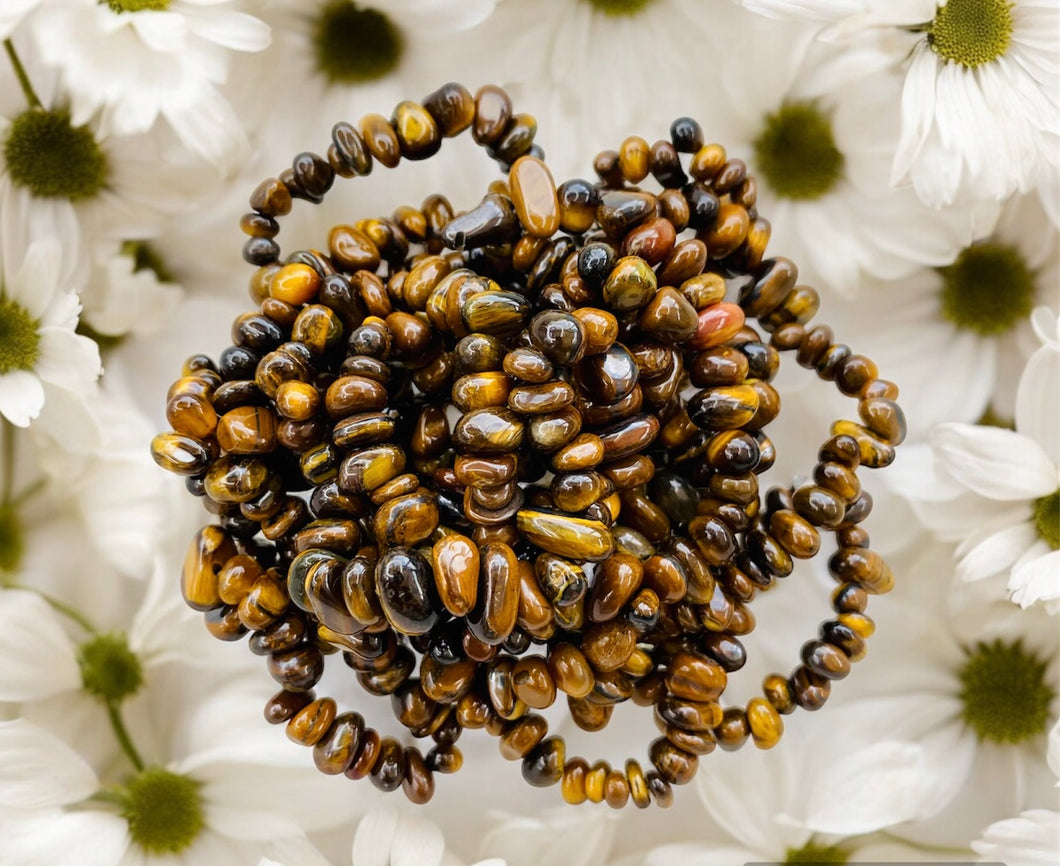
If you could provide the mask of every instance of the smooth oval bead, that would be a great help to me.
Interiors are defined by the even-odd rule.
[[[516,526],[526,539],[540,548],[556,555],[578,559],[596,561],[605,559],[613,553],[614,545],[612,536],[606,525],[599,521],[576,518],[560,512],[543,509],[522,509],[516,515]]]
[[[470,412],[463,415],[457,423],[453,433],[453,443],[464,450],[486,454],[502,454],[515,451],[523,441],[524,425],[514,413],[507,409],[488,408]]]
[[[477,601],[480,565],[479,548],[467,536],[451,534],[437,541],[432,550],[432,561],[435,581],[439,597],[447,610],[455,616],[465,616],[474,608]]]
[[[412,635],[427,634],[437,622],[440,604],[436,596],[433,576],[430,565],[418,552],[408,548],[392,548],[381,556],[376,565],[375,574],[377,594],[387,620],[400,633]]]
[[[655,273],[643,259],[633,256],[627,256],[618,260],[602,286],[602,297],[606,304],[613,310],[624,313],[641,308],[648,304],[657,291],[657,283]]]
[[[519,220],[530,236],[548,239],[559,229],[560,217],[558,195],[551,173],[545,163],[535,157],[527,155],[516,160],[509,173],[512,202]]]
[[[736,304],[722,302],[713,304],[700,310],[696,332],[688,342],[688,348],[701,350],[723,345],[736,336],[745,325],[745,315],[742,309]]]
[[[177,433],[163,433],[155,436],[151,442],[151,454],[156,464],[167,471],[184,476],[194,476],[202,474],[210,466],[211,454],[203,442],[193,437]]]

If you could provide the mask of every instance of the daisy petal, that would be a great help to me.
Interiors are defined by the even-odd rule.
[[[29,371],[18,370],[0,376],[0,413],[16,426],[27,427],[32,420],[39,416],[44,404],[44,392],[40,379]]]
[[[1060,838],[1060,813],[1051,810],[1037,809],[1023,812],[1019,817],[1000,821],[989,826],[980,839],[972,842],[971,847],[983,858],[1024,866],[1055,866],[1057,853],[1057,843]]]
[[[0,805],[12,808],[44,808],[79,802],[94,793],[99,786],[96,774],[81,756],[60,739],[42,728],[22,718],[7,722],[0,722]]]
[[[956,479],[975,492],[990,499],[1005,501],[1036,498],[1057,490],[1057,468],[1037,443],[1013,431],[993,427],[951,423],[938,426],[931,436],[932,446],[938,458]]]
[[[399,824],[391,853],[390,866],[440,866],[445,853],[445,841],[441,829],[431,821],[413,816],[403,816]]]
[[[389,866],[391,850],[400,819],[399,813],[391,809],[380,808],[370,811],[360,822],[356,830],[352,848],[352,862],[362,866]]]
[[[1008,582],[1008,589],[1011,594],[1011,600],[1025,608],[1039,601],[1053,601],[1060,598],[1060,550],[1055,550],[1019,565],[1013,571]]]
[[[0,700],[14,702],[37,700],[81,687],[81,677],[73,645],[61,626],[55,613],[40,596],[33,592],[12,589],[0,592],[0,621],[7,623],[0,633],[0,656],[5,660],[0,669]]]
[[[995,575],[1012,566],[1021,555],[1033,544],[1037,537],[1034,527],[1026,521],[997,530],[992,529],[980,535],[972,535],[958,552],[960,558],[957,568],[957,574],[960,579],[966,581],[975,581]]]
[[[1060,379],[1060,350],[1047,344],[1033,354],[1020,377],[1016,395],[1015,422],[1017,431],[1042,446],[1056,465],[1060,465],[1060,389],[1056,386]]]
[[[129,846],[129,839],[126,822],[117,815],[101,811],[67,812],[55,810],[29,811],[14,810],[0,820],[0,862],[30,866],[113,866],[124,861],[123,857]]]

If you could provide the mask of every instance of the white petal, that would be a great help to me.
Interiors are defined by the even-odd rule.
[[[953,477],[975,492],[990,499],[1005,501],[1035,498],[1052,493],[1058,487],[1057,468],[1038,444],[1016,432],[995,427],[960,424],[943,424],[936,428],[931,437],[933,449]]]
[[[1060,719],[1054,725],[1049,734],[1048,741],[1047,761],[1049,766],[1057,777],[1060,777]]]
[[[269,46],[271,39],[271,32],[269,26],[260,20],[245,13],[222,10],[200,11],[186,8],[184,15],[188,20],[192,31],[197,36],[236,51],[249,52],[260,52]]]
[[[389,866],[391,849],[401,816],[394,809],[378,808],[368,813],[359,823],[354,838],[352,848],[352,862],[358,866]]]
[[[980,535],[973,535],[958,550],[959,561],[957,568],[958,577],[965,581],[975,581],[996,575],[1009,568],[1035,542],[1037,535],[1035,529],[1029,522],[1024,521],[998,530],[990,530]]]
[[[1000,821],[988,827],[981,838],[971,843],[971,847],[984,859],[1002,861],[1010,866],[1055,866],[1060,838],[1060,813],[1052,810],[1035,809],[1023,812],[1019,817]]]
[[[39,378],[31,372],[23,370],[17,370],[0,376],[0,414],[16,426],[27,427],[34,418],[38,417],[44,404],[44,391]]]
[[[102,373],[98,344],[89,338],[61,328],[45,328],[40,331],[40,345],[41,353],[36,366],[38,374],[43,381],[71,391],[84,391],[89,389]]]
[[[206,802],[204,811],[207,825],[221,834],[233,839],[253,841],[270,840],[298,836],[301,832],[297,823],[277,810],[270,811],[247,809],[210,802]],[[211,797],[209,787],[203,789],[204,799]]]
[[[269,856],[262,858],[256,866],[333,866],[307,839],[298,839],[280,840],[273,843],[270,847]]]
[[[39,699],[79,688],[81,684],[80,670],[76,661],[74,646],[60,624],[58,616],[37,593],[13,589],[0,591],[0,620],[6,624],[0,631],[0,657],[5,661],[0,667],[0,701],[20,702]]]
[[[1008,588],[1012,601],[1025,608],[1039,601],[1054,601],[1060,597],[1060,550],[1056,550],[1019,565],[1013,571],[1008,582]]]
[[[56,810],[22,812],[14,811],[0,818],[0,863],[22,866],[118,866],[129,844],[127,825],[118,815],[100,811],[68,812]]]
[[[417,816],[401,816],[391,853],[390,866],[440,866],[445,853],[445,840],[442,831],[435,823]]]
[[[901,135],[895,153],[891,177],[892,184],[897,184],[908,172],[912,164],[917,158],[934,124],[936,79],[938,71],[937,58],[924,42],[919,42],[915,48],[907,73],[901,100]]]
[[[94,793],[100,787],[95,772],[80,756],[63,741],[44,729],[22,718],[7,722],[0,722],[0,805],[12,808],[44,808],[80,802]]]
[[[1040,445],[1056,465],[1060,465],[1060,367],[1060,349],[1047,344],[1035,352],[1028,362],[1020,378],[1016,394],[1015,423],[1017,431]]]

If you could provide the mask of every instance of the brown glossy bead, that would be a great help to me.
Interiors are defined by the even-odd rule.
[[[310,302],[315,298],[320,287],[320,276],[315,270],[307,265],[299,263],[291,263],[283,266],[273,275],[269,283],[269,296],[296,306]]]
[[[621,251],[623,255],[640,257],[653,267],[663,262],[673,249],[676,241],[676,233],[673,224],[666,218],[658,218],[648,220],[630,231],[623,240]]]
[[[164,433],[154,436],[151,442],[151,453],[155,463],[165,470],[179,475],[190,476],[200,475],[210,466],[211,454],[206,445],[199,439],[177,433]]]
[[[240,601],[238,607],[239,620],[249,629],[261,629],[273,622],[286,610],[289,600],[284,587],[271,577],[261,577]]]
[[[506,406],[512,389],[512,382],[504,372],[481,372],[460,377],[453,384],[451,396],[453,403],[464,413],[482,409]]]
[[[357,780],[367,777],[373,770],[381,755],[382,739],[378,732],[371,728],[366,728],[362,737],[362,742],[359,750],[354,760],[344,773],[347,778]]]
[[[263,569],[256,559],[247,555],[236,555],[227,560],[217,575],[218,583],[218,593],[220,600],[229,605],[237,605],[251,589],[263,573]]]
[[[374,490],[402,473],[405,469],[406,459],[402,449],[393,445],[379,445],[364,449],[347,457],[340,466],[338,477],[339,488],[349,493],[365,492]]]
[[[699,323],[697,311],[685,297],[675,289],[670,287],[660,288],[640,313],[638,324],[642,330],[656,338],[668,343],[679,343],[689,339],[697,330]]]
[[[650,146],[646,140],[638,136],[632,136],[623,141],[618,151],[619,159],[619,167],[625,180],[631,184],[638,184],[647,177],[649,170],[648,164],[649,160]]]
[[[588,608],[587,615],[592,622],[605,622],[615,618],[640,587],[644,574],[644,567],[638,559],[627,554],[617,553],[610,557],[599,565],[587,600]]]
[[[497,645],[505,641],[515,627],[519,605],[519,578],[516,555],[510,546],[500,543],[491,543],[481,551],[478,598],[474,610],[468,615],[467,624],[472,634],[486,644]]]
[[[421,665],[420,672],[424,693],[432,700],[444,704],[454,704],[472,688],[477,669],[475,663],[468,660],[442,664],[429,655],[424,655]]]
[[[826,701],[830,693],[830,681],[814,673],[804,666],[800,665],[793,673],[789,679],[789,687],[796,703],[804,709],[811,711],[819,709]]]
[[[462,484],[472,487],[489,486],[495,486],[507,483],[515,476],[517,465],[515,457],[508,455],[497,455],[492,457],[466,456],[460,456],[455,459],[454,468],[457,480]]]
[[[746,707],[746,718],[750,733],[756,746],[761,749],[769,749],[778,743],[783,731],[783,724],[777,709],[765,698],[751,698]]]
[[[617,342],[604,351],[587,357],[576,366],[576,373],[580,384],[592,399],[601,403],[610,404],[625,398],[636,386],[639,376],[639,367],[628,349]]]
[[[477,600],[480,563],[479,549],[464,535],[453,534],[443,537],[432,548],[432,558],[434,577],[439,596],[446,609],[455,616],[465,616],[474,608]]]
[[[521,156],[512,166],[509,174],[512,202],[523,228],[532,236],[547,239],[557,231],[560,223],[559,200],[551,173],[544,162],[532,156]]]
[[[292,718],[303,708],[315,700],[315,692],[293,692],[285,690],[280,690],[266,704],[264,710],[264,718],[270,724],[276,725],[287,722]]]
[[[820,487],[833,492],[844,504],[851,502],[858,497],[861,491],[861,485],[855,473],[844,465],[834,462],[821,462],[815,467],[813,476],[814,480]]]
[[[624,773],[618,770],[612,770],[606,778],[604,788],[604,799],[612,809],[621,809],[626,805],[630,797],[630,785]]]
[[[804,559],[812,558],[820,548],[820,535],[812,525],[793,511],[782,509],[771,516],[769,522],[769,532],[786,551],[794,557]]]
[[[607,311],[592,307],[580,307],[571,313],[582,325],[584,330],[584,355],[591,356],[606,351],[617,339],[619,331],[618,322],[614,315]]]
[[[382,545],[413,545],[430,537],[439,524],[440,518],[435,496],[429,492],[411,494],[390,499],[380,506],[373,521],[376,538]]]
[[[309,646],[273,653],[269,658],[267,664],[270,675],[288,691],[308,691],[318,682],[323,673],[323,657],[317,648]]]
[[[678,748],[664,738],[660,738],[653,741],[649,750],[650,759],[661,777],[669,783],[680,785],[686,784],[693,779],[698,768],[698,758]]]
[[[584,802],[587,798],[586,789],[586,778],[589,771],[589,764],[584,759],[574,758],[566,761],[561,780],[561,793],[565,802],[571,805],[577,805]]]
[[[401,145],[397,134],[394,128],[386,118],[378,114],[367,114],[361,120],[359,126],[360,133],[369,152],[380,164],[388,168],[393,168],[400,162],[401,154]]]
[[[315,743],[313,752],[314,762],[320,771],[329,775],[337,775],[342,773],[350,766],[360,747],[365,725],[364,720],[359,714],[350,712],[338,715],[325,736]]]
[[[599,521],[576,518],[560,512],[543,509],[523,509],[516,514],[516,525],[526,539],[540,548],[556,555],[576,559],[596,561],[605,559],[613,553],[614,545],[612,535],[606,526]]]
[[[218,419],[217,414],[211,401],[201,394],[176,394],[166,404],[166,418],[177,433],[201,440],[213,435]]]
[[[292,380],[280,384],[274,398],[277,411],[282,417],[297,421],[306,421],[313,417],[319,410],[321,403],[320,394],[314,386],[302,381]]]
[[[238,553],[230,536],[218,526],[206,526],[198,532],[188,547],[183,564],[181,582],[182,595],[188,606],[200,611],[205,611],[221,603],[219,592],[219,573],[229,559]]]
[[[504,291],[485,291],[473,295],[463,302],[460,309],[460,314],[463,325],[470,332],[484,333],[501,337],[514,335],[522,329],[531,311],[531,306],[524,296],[516,292]]]
[[[610,765],[605,761],[598,761],[592,765],[585,777],[585,786],[586,796],[589,801],[595,803],[603,802],[607,777],[611,771]]]
[[[369,775],[372,782],[377,788],[383,791],[392,791],[400,787],[405,774],[407,763],[404,749],[397,740],[387,737],[382,740],[378,757]]]
[[[866,388],[878,378],[878,367],[871,359],[861,355],[854,354],[847,357],[836,369],[835,382],[840,391],[849,396],[863,396]]]
[[[654,590],[662,601],[669,603],[681,601],[687,592],[687,577],[684,569],[679,561],[673,556],[666,554],[657,554],[646,559],[643,564],[644,573],[643,580],[644,585]]]
[[[417,748],[410,747],[405,749],[405,767],[401,782],[402,789],[409,801],[418,805],[426,804],[433,796],[435,788],[432,770]]]
[[[332,260],[338,268],[347,271],[366,270],[373,271],[378,267],[381,258],[379,250],[373,241],[363,232],[353,226],[345,225],[337,225],[329,231],[328,245]]]
[[[907,430],[904,414],[899,406],[892,400],[881,397],[874,397],[861,400],[858,406],[859,414],[869,429],[878,436],[882,437],[889,445],[897,445],[904,441]]]
[[[441,135],[433,116],[426,108],[414,102],[405,100],[401,102],[395,107],[390,123],[395,131],[399,144],[401,155],[410,160],[422,160],[434,155],[440,147]]]
[[[546,310],[534,316],[530,323],[529,332],[531,343],[555,365],[568,366],[579,360],[585,352],[586,328],[578,318],[568,313],[552,310]]]
[[[720,724],[722,720],[722,711],[720,705],[714,702],[703,703],[683,700],[673,697],[665,697],[656,704],[656,710],[660,719],[667,724],[687,731],[698,732],[711,730]]]
[[[554,702],[556,695],[556,684],[543,657],[530,655],[520,658],[513,667],[512,676],[513,686],[516,696],[533,709],[545,709]]]
[[[468,451],[489,454],[502,454],[516,450],[522,442],[525,428],[523,422],[510,410],[498,408],[488,408],[469,412],[463,415],[457,423],[453,433],[453,441],[455,445]]]
[[[745,317],[743,310],[735,304],[720,302],[702,308],[699,312],[697,330],[688,343],[689,348],[700,350],[722,345],[730,341],[744,327]]]
[[[745,743],[750,734],[750,730],[746,713],[742,707],[730,707],[724,711],[722,721],[714,730],[718,745],[726,751],[735,751]]]
[[[535,787],[547,787],[560,781],[563,774],[565,759],[565,748],[563,740],[557,737],[551,737],[542,741],[525,756],[522,763],[522,776],[531,785]]]
[[[572,698],[584,698],[592,692],[595,681],[593,672],[584,654],[571,644],[561,642],[550,647],[548,658],[548,669],[557,688]]]
[[[329,415],[336,419],[342,419],[353,414],[383,409],[387,403],[387,391],[378,381],[361,376],[348,375],[337,378],[328,388],[325,395],[325,406]]]
[[[637,637],[636,631],[631,624],[623,620],[611,620],[607,622],[594,624],[585,629],[581,648],[587,659],[595,670],[602,672],[616,671],[625,664],[635,649]]]
[[[797,707],[791,692],[787,679],[777,674],[770,674],[763,680],[763,693],[771,705],[781,714],[790,714]]]
[[[654,196],[642,192],[627,190],[603,192],[596,213],[596,217],[601,229],[611,237],[622,237],[632,228],[650,216],[654,215],[656,202]]]
[[[447,774],[457,773],[461,768],[463,763],[463,756],[459,749],[454,746],[443,747],[437,747],[428,752],[425,761],[429,769],[435,772]]]
[[[242,406],[225,413],[219,420],[217,427],[217,442],[225,452],[237,454],[247,454],[266,453],[276,449],[277,417],[266,408],[255,406]]]
[[[377,594],[387,619],[394,628],[404,634],[416,635],[428,633],[438,620],[439,603],[435,593],[434,579],[430,564],[415,550],[398,547],[387,551],[379,558],[375,571]]]
[[[555,506],[560,510],[571,513],[583,511],[610,492],[610,484],[602,475],[591,472],[575,472],[559,473],[554,476],[550,486],[550,492]]]
[[[470,127],[475,118],[475,100],[467,89],[458,83],[450,82],[437,89],[423,99],[423,107],[430,113],[443,137],[453,137]]]
[[[823,526],[827,528],[834,528],[842,524],[845,514],[845,505],[841,498],[829,490],[812,485],[806,485],[797,489],[793,495],[793,502],[796,512],[814,526]]]
[[[334,444],[342,448],[347,448],[383,442],[391,438],[396,428],[395,419],[385,413],[358,413],[339,420],[332,429],[332,439]]]
[[[657,291],[656,275],[644,260],[635,256],[627,256],[619,259],[605,281],[602,288],[602,298],[611,309],[623,313],[642,308],[647,305]]]
[[[554,380],[548,383],[537,385],[521,385],[512,389],[508,396],[508,407],[521,414],[548,414],[559,410],[573,403],[575,395],[572,387],[566,381]]]
[[[707,234],[706,241],[710,257],[714,259],[723,258],[736,250],[744,241],[750,228],[750,221],[746,209],[739,204],[723,204],[719,208],[716,221]]]
[[[530,150],[537,131],[537,121],[532,115],[524,113],[513,114],[511,120],[507,125],[501,138],[491,146],[487,152],[503,164],[510,164]]]
[[[828,680],[843,679],[850,671],[850,659],[842,650],[828,643],[818,640],[812,640],[802,646],[801,657],[804,665],[815,674]]]
[[[206,611],[204,615],[204,623],[208,632],[215,638],[225,641],[238,641],[249,631],[239,618],[237,608],[230,606],[221,606]]]
[[[512,115],[512,106],[508,95],[500,88],[493,85],[486,85],[477,91],[474,102],[475,112],[472,128],[473,137],[476,143],[484,145],[492,145],[502,137]]]
[[[547,382],[552,378],[554,367],[546,356],[538,350],[529,348],[517,348],[507,353],[503,362],[504,373],[527,382],[538,384]]]
[[[707,702],[717,700],[724,691],[727,681],[725,670],[713,660],[699,654],[687,652],[679,652],[669,662],[666,677],[666,685],[670,692],[679,697],[690,701]]]
[[[710,431],[735,429],[743,427],[754,417],[759,407],[759,397],[755,389],[747,385],[711,388],[700,392],[689,402],[687,409],[690,419],[701,428]]]
[[[512,680],[512,672],[515,660],[508,656],[502,656],[490,661],[486,674],[486,689],[489,701],[496,715],[486,722],[487,729],[497,722],[497,730],[490,733],[499,734],[503,729],[503,724],[499,724],[500,720],[513,720],[526,714],[527,706],[515,693]]]
[[[277,179],[268,179],[261,182],[255,189],[250,198],[250,205],[254,210],[269,216],[281,216],[290,212],[292,205],[291,195],[286,185]]]
[[[540,716],[531,714],[510,723],[498,740],[498,746],[502,757],[512,761],[521,759],[541,742],[547,734],[548,730],[547,722]]]
[[[288,739],[297,744],[311,747],[316,745],[328,732],[337,716],[337,704],[330,698],[321,698],[313,701],[296,713],[287,724],[286,731]]]

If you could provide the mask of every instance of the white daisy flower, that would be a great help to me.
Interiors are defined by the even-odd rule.
[[[391,808],[379,807],[367,813],[358,823],[348,863],[354,866],[461,866],[465,862],[448,850],[442,830],[436,823],[420,816],[403,814]],[[274,844],[269,855],[259,861],[258,866],[331,866],[331,862],[305,839],[289,839]],[[497,857],[478,861],[470,866],[515,866]]]
[[[103,241],[93,245],[91,252],[92,266],[87,283],[80,294],[83,321],[105,341],[133,333],[149,336],[167,327],[183,295],[182,288],[174,283],[149,246],[142,242],[127,242]]]
[[[898,140],[900,78],[886,68],[890,60],[878,43],[839,47],[819,42],[806,44],[813,30],[795,25],[782,25],[722,7],[711,14],[726,35],[729,49],[744,62],[723,67],[724,93],[729,97],[728,114],[718,123],[725,131],[728,153],[745,158],[758,182],[760,212],[768,218],[774,232],[769,248],[798,262],[802,276],[813,284],[851,297],[859,292],[864,273],[887,280],[908,277],[920,267],[946,265],[996,218],[996,208],[932,210],[923,205],[911,189],[892,190],[888,178],[890,156]],[[747,75],[745,63],[756,69],[756,75]]]
[[[1015,430],[955,423],[942,424],[932,432],[930,445],[912,446],[908,461],[889,476],[891,486],[908,497],[921,520],[942,538],[959,541],[957,575],[963,581],[978,581],[998,575],[1007,575],[1010,598],[1024,608],[1042,600],[1050,612],[1060,612],[1060,391],[1060,342],[1057,338],[1057,321],[1049,310],[1040,309],[1035,317],[1046,343],[1035,353],[1020,379],[1016,400]],[[1052,334],[1043,331],[1047,322]]]
[[[0,9],[0,39],[7,39],[29,12],[39,4],[42,0],[7,0]]]
[[[1060,311],[1060,258],[1057,253],[1057,233],[1042,211],[1037,195],[1016,197],[1005,205],[993,233],[963,249],[947,267],[922,270],[901,281],[869,287],[855,305],[830,304],[827,318],[845,340],[874,359],[885,377],[901,386],[900,401],[908,419],[911,439],[922,437],[934,426],[945,421],[974,422],[989,408],[1004,418],[1012,418],[1018,374],[1037,345],[1030,324],[1030,312],[1040,304]]]
[[[1026,811],[1016,818],[1006,819],[995,823],[986,829],[978,840],[972,842],[971,846],[980,856],[980,862],[1002,862],[1010,866],[1053,866],[1056,862],[1057,854],[1060,849],[1060,813],[1054,810],[1037,809]]]
[[[104,136],[126,136],[148,132],[160,115],[191,152],[229,171],[250,149],[236,113],[219,90],[226,78],[230,51],[258,52],[269,46],[270,30],[262,21],[239,10],[243,4],[218,0],[45,0],[27,24],[42,62],[58,70],[62,84],[71,101],[71,119],[74,126],[84,125],[101,110],[100,129]]]
[[[742,0],[747,7],[777,17],[798,17],[835,23],[824,34],[826,38],[844,37],[883,27],[891,35],[895,60],[905,66],[906,76],[902,102],[902,136],[894,156],[891,178],[895,184],[908,177],[923,200],[934,206],[953,203],[962,191],[999,199],[1030,190],[1043,166],[1057,167],[1060,130],[1060,52],[1055,35],[1060,24],[1060,10],[1052,0],[904,0],[884,3],[865,0]]]
[[[0,288],[0,416],[22,428],[40,415],[46,399],[46,388],[58,388],[78,392],[88,391],[102,372],[98,350],[94,342],[75,333],[80,307],[76,293],[59,281],[64,249],[55,240],[32,243],[20,257],[12,251],[4,250]]]
[[[867,833],[888,826],[890,833],[920,844],[964,845],[995,820],[1055,801],[1054,779],[1046,766],[1047,733],[1057,719],[1058,638],[1052,618],[969,597],[960,610],[947,603],[952,554],[949,545],[927,544],[912,562],[898,562],[896,590],[873,603],[872,616],[878,625],[868,655],[848,684],[851,699],[832,710],[834,723],[844,734],[834,737],[831,750],[814,778],[815,790],[847,790],[872,808],[852,810],[844,797],[811,797],[803,817],[805,826],[823,833]],[[882,759],[889,752],[902,756],[900,762]]]

